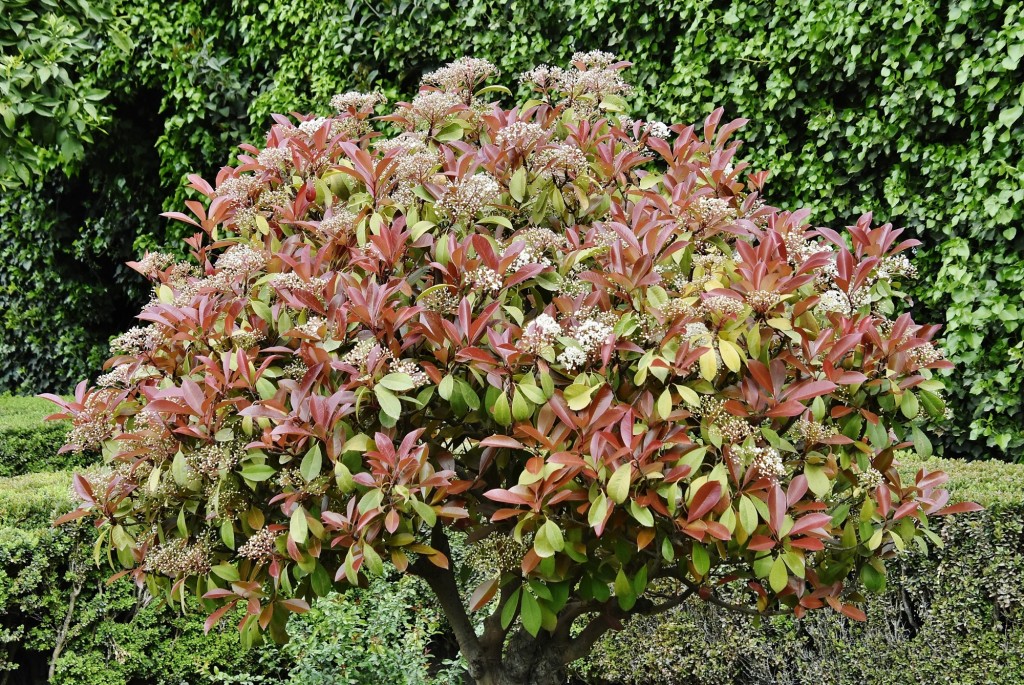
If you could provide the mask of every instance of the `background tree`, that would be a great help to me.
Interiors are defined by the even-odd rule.
[[[937,330],[898,313],[903,281],[915,271],[904,252],[918,243],[866,215],[844,234],[806,225],[807,212],[779,212],[761,199],[767,172],[749,173],[730,137],[746,122],[721,123],[719,109],[699,128],[630,119],[623,114],[631,89],[613,55],[577,52],[569,69],[540,66],[521,76],[535,97],[509,110],[487,100],[509,90],[484,83],[496,70],[487,60],[465,58],[427,75],[417,96],[376,120],[401,132],[383,137],[372,129],[379,94],[346,93],[332,98],[336,117],[277,117],[263,148],[243,146],[239,167],[221,169],[214,186],[195,176],[190,185],[209,200],[167,215],[199,229],[188,241],[190,262],[155,252],[130,265],[154,282],[153,298],[138,317],[147,323],[114,340],[109,372],[69,401],[54,397],[74,423],[66,449],[101,449],[110,468],[73,482],[84,505],[60,522],[92,515],[100,532],[97,550],[171,603],[193,593],[207,603],[210,627],[235,607],[246,607],[239,629],[247,645],[265,629],[282,640],[288,613],[307,609],[306,599],[382,572],[384,562],[423,578],[437,595],[476,683],[560,683],[564,668],[631,613],[660,613],[692,597],[758,615],[826,608],[859,618],[857,582],[872,590],[885,586],[885,558],[933,538],[927,516],[976,509],[972,504],[945,507],[944,474],[922,472],[905,484],[892,463],[896,448],[932,449],[918,422],[945,409],[933,370],[951,366],[931,341]],[[464,603],[449,544],[456,530],[490,566]]]

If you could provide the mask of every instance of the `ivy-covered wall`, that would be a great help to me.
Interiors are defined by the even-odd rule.
[[[387,0],[360,2],[102,0],[105,21],[82,20],[82,37],[97,55],[85,74],[71,72],[67,98],[85,102],[84,88],[105,90],[97,115],[109,116],[105,138],[83,123],[81,155],[37,155],[38,171],[17,195],[0,199],[0,230],[16,239],[0,247],[0,353],[0,387],[25,392],[68,389],[79,376],[96,372],[105,337],[127,325],[123,303],[141,298],[140,282],[117,266],[135,250],[171,241],[158,209],[179,205],[186,195],[181,182],[185,173],[215,174],[229,144],[260,138],[272,112],[327,110],[329,96],[348,89],[379,89],[393,99],[414,92],[421,74],[465,53],[498,62],[511,86],[517,73],[540,62],[565,63],[573,50],[608,49],[636,63],[631,76],[639,91],[635,115],[695,122],[716,106],[753,121],[744,133],[758,164],[772,165],[768,194],[777,205],[813,207],[817,224],[846,224],[863,211],[907,227],[925,243],[916,259],[922,271],[915,293],[922,320],[946,321],[945,346],[958,366],[950,380],[952,414],[944,443],[958,454],[1017,460],[1024,454],[1024,307],[1020,284],[1024,278],[1024,186],[1020,140],[1024,131],[1024,18],[1021,4],[1010,0],[908,0],[896,3],[805,2],[592,0],[540,3],[517,0]],[[13,96],[0,92],[0,107],[11,122],[0,127],[2,153],[40,127],[12,110]],[[6,57],[22,50],[0,19],[0,42]],[[49,0],[19,0],[18,5],[60,13]]]

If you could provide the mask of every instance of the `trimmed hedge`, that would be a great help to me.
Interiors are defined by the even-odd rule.
[[[573,50],[610,49],[637,63],[630,76],[640,89],[636,114],[698,120],[716,105],[759,122],[743,132],[759,159],[771,160],[775,174],[767,192],[782,205],[815,207],[815,222],[849,222],[867,207],[883,207],[876,218],[907,226],[925,242],[916,296],[921,320],[947,320],[946,347],[959,366],[950,389],[952,417],[944,443],[961,455],[1019,459],[1024,445],[1024,311],[1019,284],[1024,276],[1024,186],[1021,181],[1019,140],[1024,132],[1024,20],[1021,4],[1006,0],[911,0],[901,3],[697,1],[587,0],[543,4],[489,0],[309,4],[295,0],[230,3],[105,0],[101,4],[125,19],[123,35],[96,29],[89,36],[99,56],[90,83],[110,91],[101,108],[112,117],[109,136],[86,148],[80,175],[67,182],[53,177],[17,199],[0,199],[0,222],[26,237],[15,252],[1,251],[0,277],[0,354],[13,361],[0,372],[0,387],[23,391],[65,390],[104,354],[102,339],[123,327],[121,302],[139,302],[141,280],[108,266],[124,260],[126,247],[171,243],[166,226],[152,224],[159,203],[181,205],[183,174],[194,171],[208,177],[225,162],[220,151],[266,127],[270,112],[325,110],[333,92],[377,87],[393,98],[411,94],[422,73],[464,53],[491,59],[510,74],[544,60],[560,64]],[[62,213],[54,227],[77,234],[55,244],[44,239],[57,207]],[[70,309],[55,308],[54,291],[78,304]]]
[[[94,566],[91,525],[78,523],[54,529],[50,522],[78,504],[70,491],[71,471],[0,478],[0,683],[45,683],[56,645],[62,645],[51,682],[55,685],[206,685],[225,684],[268,685],[287,681],[293,685],[407,683],[411,685],[457,685],[460,666],[431,658],[432,646],[444,626],[441,611],[421,598],[430,595],[413,578],[383,584],[388,591],[361,590],[321,600],[310,613],[294,619],[293,641],[283,648],[270,644],[248,651],[241,650],[234,620],[226,620],[208,636],[203,634],[204,613],[190,597],[186,615],[155,600],[124,579],[108,585],[109,568]]]
[[[949,471],[954,499],[982,502],[987,511],[947,520],[939,530],[946,546],[926,557],[910,556],[893,573],[890,590],[867,598],[868,623],[858,625],[830,612],[817,612],[800,621],[773,619],[760,625],[696,601],[664,616],[636,620],[600,643],[592,658],[576,665],[578,678],[589,684],[644,685],[702,684],[857,685],[865,682],[896,685],[913,682],[1014,685],[1024,681],[1024,561],[1024,466],[935,460],[905,462],[908,473],[924,464]],[[197,606],[184,616],[138,594],[128,581],[106,586],[107,569],[92,566],[91,530],[86,524],[50,529],[51,517],[72,507],[68,472],[0,479],[0,674],[13,667],[12,682],[42,682],[74,588],[79,587],[64,651],[56,664],[54,682],[69,685],[203,685],[221,683],[323,685],[347,665],[347,682],[370,685],[378,673],[403,673],[407,683],[447,685],[458,681],[458,665],[444,665],[424,652],[445,653],[438,609],[420,599],[425,593],[411,580],[320,601],[309,615],[294,618],[293,642],[282,650],[271,645],[242,653],[231,620],[205,637]],[[400,651],[389,647],[404,634]]]
[[[88,465],[96,459],[93,455],[71,453],[57,454],[58,450],[64,444],[69,428],[67,421],[51,422],[45,421],[45,417],[56,412],[57,408],[49,401],[37,398],[0,396],[0,478],[38,472],[68,469]]]
[[[1024,559],[1020,552],[1024,536],[1024,466],[987,462],[968,463],[934,459],[924,462],[907,459],[903,469],[909,472],[922,465],[948,470],[954,500],[973,500],[988,507],[984,512],[946,519],[938,530],[946,546],[927,556],[910,555],[890,571],[890,587],[880,595],[869,595],[865,608],[869,621],[859,625],[830,612],[815,612],[802,620],[774,619],[757,626],[747,617],[732,615],[695,601],[663,616],[639,619],[600,643],[591,658],[577,667],[588,683],[695,685],[728,682],[815,685],[902,685],[909,682],[944,682],[1017,685],[1024,680]]]

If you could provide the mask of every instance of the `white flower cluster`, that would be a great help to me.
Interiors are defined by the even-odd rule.
[[[174,255],[168,253],[156,252],[147,252],[135,267],[137,271],[145,276],[152,278],[158,273],[166,269],[174,263],[175,259]]]
[[[334,95],[330,101],[331,106],[339,113],[345,113],[351,110],[360,111],[367,110],[371,110],[375,105],[386,102],[386,98],[380,93],[363,93],[355,91],[348,92]]]
[[[300,325],[295,326],[295,330],[305,335],[318,339],[324,339],[332,333],[328,324],[327,320],[322,317],[313,316],[308,318],[306,322]],[[321,330],[325,330],[322,335]]]
[[[487,291],[496,291],[501,289],[504,282],[502,276],[495,271],[486,266],[480,265],[467,274],[467,280],[473,287]]]
[[[182,538],[176,538],[166,543],[150,549],[146,555],[144,566],[145,571],[153,573],[160,573],[171,577],[201,575],[208,574],[211,568],[212,558],[208,544],[204,540],[193,544]]]
[[[450,288],[440,288],[425,294],[418,302],[421,306],[430,311],[442,314],[448,314],[456,311],[459,305],[460,301],[454,290]]]
[[[299,131],[307,135],[311,136],[317,133],[328,120],[324,117],[315,117],[302,122],[297,127]]]
[[[613,327],[607,323],[594,319],[586,319],[573,328],[570,335],[575,344],[566,347],[564,351],[557,357],[558,362],[568,369],[572,370],[583,366],[591,354],[595,353],[613,332]]]
[[[654,120],[649,122],[645,125],[645,129],[648,134],[653,137],[664,139],[668,138],[671,134],[669,126],[662,122]]]
[[[238,554],[243,557],[257,561],[267,561],[273,558],[276,553],[276,541],[280,534],[265,527],[257,531],[244,543],[238,548]]]
[[[779,452],[774,447],[740,447],[735,450],[738,457],[747,462],[763,477],[777,480],[786,475],[786,468]]]
[[[943,352],[930,342],[927,342],[910,350],[911,359],[920,367],[925,367],[936,362],[941,361],[945,358]]]
[[[313,277],[306,281],[296,273],[292,272],[274,274],[270,281],[273,286],[278,289],[298,290],[307,292],[318,298],[322,298],[326,287],[327,282],[325,278],[321,277]]]
[[[130,384],[132,375],[130,372],[131,364],[121,364],[114,367],[110,372],[101,375],[96,379],[96,384],[101,387],[124,387]]]
[[[429,377],[414,361],[405,359],[397,359],[390,362],[388,370],[392,373],[399,373],[404,374],[410,377],[412,381],[414,389],[424,386],[430,383]]]
[[[606,68],[618,61],[617,57],[613,54],[605,51],[594,50],[587,52],[582,52],[578,51],[573,53],[571,61],[579,64],[588,69],[601,69]]]
[[[257,157],[257,162],[266,169],[273,169],[278,170],[292,162],[292,154],[290,148],[286,145],[279,145],[281,146],[267,147],[260,151]]]
[[[560,143],[541,149],[535,157],[535,166],[548,174],[554,179],[559,182],[579,176],[588,170],[589,162],[583,151],[578,147],[570,143]]]
[[[901,253],[884,258],[877,268],[875,275],[878,279],[888,280],[895,276],[905,276],[909,278],[915,278],[917,275],[917,269],[905,254]]]
[[[264,252],[253,249],[250,245],[242,244],[231,245],[223,254],[218,257],[215,265],[217,269],[231,276],[246,275],[262,270],[268,261]]]
[[[250,200],[252,194],[257,192],[262,188],[262,184],[259,179],[252,175],[241,175],[227,178],[217,187],[217,195],[229,198],[234,204],[247,204]]]
[[[844,315],[848,315],[852,312],[849,301],[844,292],[837,289],[832,289],[821,294],[816,308],[825,313],[835,312]]]
[[[720,198],[710,197],[701,197],[694,203],[693,210],[696,215],[703,224],[710,225],[717,223],[723,220],[730,220],[736,218],[736,211],[728,201]]]
[[[812,421],[805,419],[800,419],[790,428],[790,434],[798,440],[802,440],[809,445],[818,444],[823,442],[833,436],[835,432],[834,428]]]
[[[463,103],[456,94],[440,91],[425,91],[417,94],[410,104],[408,114],[411,118],[415,126],[435,131],[453,114],[452,110]]]
[[[380,347],[376,339],[372,337],[368,337],[358,341],[354,347],[341,358],[341,363],[353,366],[357,368],[363,368],[371,355],[375,350],[379,352],[382,359],[390,359],[392,355],[388,349]]]
[[[468,57],[463,57],[424,76],[423,83],[437,86],[447,91],[462,92],[471,92],[481,82],[497,72],[495,65],[487,60]]]
[[[781,300],[781,296],[778,292],[766,290],[755,290],[746,294],[746,300],[748,305],[756,312],[760,314],[765,314],[776,306]]]
[[[111,340],[110,345],[111,354],[123,354],[133,356],[139,356],[144,352],[151,350],[163,341],[165,336],[154,324],[143,327],[134,327]]]
[[[397,150],[401,153],[408,154],[412,154],[423,151],[427,149],[422,132],[406,131],[393,138],[380,138],[374,139],[371,143],[374,149],[380,153],[385,155],[393,150]]]
[[[347,235],[351,232],[355,223],[356,215],[344,209],[332,210],[331,215],[323,217],[318,226],[318,230],[323,237],[329,240]]]
[[[858,485],[863,488],[869,490],[873,490],[881,486],[884,482],[884,478],[880,472],[873,468],[868,468],[866,471],[862,472],[857,475]]]
[[[466,177],[447,187],[445,192],[435,205],[435,210],[453,221],[475,217],[479,212],[499,199],[501,192],[499,184],[490,175],[482,173]]]
[[[542,141],[547,134],[544,128],[538,124],[530,122],[513,122],[506,127],[498,131],[495,137],[495,144],[504,147],[516,147],[523,150],[528,149]]]
[[[256,345],[265,339],[265,335],[261,331],[253,329],[245,330],[241,329],[237,329],[231,333],[230,338],[233,344],[239,348],[244,349],[248,349]]]
[[[555,319],[546,313],[542,313],[535,319],[527,324],[522,330],[522,334],[516,344],[517,349],[523,352],[531,354],[540,354],[542,350],[553,346],[558,336],[562,334],[562,329]]]
[[[726,296],[712,296],[704,299],[702,303],[704,307],[707,311],[725,315],[739,315],[745,310],[745,304],[740,300]]]

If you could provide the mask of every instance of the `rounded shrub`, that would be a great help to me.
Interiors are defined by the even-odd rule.
[[[520,76],[534,95],[510,110],[490,101],[509,89],[486,84],[497,69],[486,60],[463,58],[426,76],[418,95],[385,114],[380,94],[345,93],[332,98],[333,116],[279,117],[261,147],[243,146],[239,166],[222,169],[213,185],[195,176],[190,185],[208,199],[167,215],[195,228],[189,262],[153,252],[131,265],[155,284],[138,326],[115,340],[108,373],[61,404],[72,421],[68,449],[101,449],[112,467],[109,479],[74,479],[84,506],[69,517],[96,516],[101,539],[132,578],[176,603],[187,592],[207,600],[211,626],[234,607],[246,607],[242,641],[251,643],[263,628],[282,638],[288,613],[307,610],[307,599],[382,572],[384,560],[425,579],[440,601],[476,681],[558,683],[564,668],[625,615],[664,611],[691,596],[749,613],[796,613],[826,607],[860,618],[852,572],[871,590],[885,586],[885,557],[928,540],[927,516],[973,508],[947,508],[940,471],[903,481],[892,460],[895,448],[931,449],[917,423],[944,411],[934,370],[951,366],[932,342],[937,330],[899,313],[902,282],[915,271],[905,252],[918,243],[866,215],[844,233],[807,225],[808,213],[773,209],[761,193],[769,173],[748,169],[731,138],[745,121],[723,123],[718,109],[700,127],[636,120],[624,114],[631,91],[621,62],[605,52],[576,53],[570,68],[540,66]],[[447,539],[458,528],[491,567],[470,600],[471,609],[491,608],[478,636],[458,593]]]

